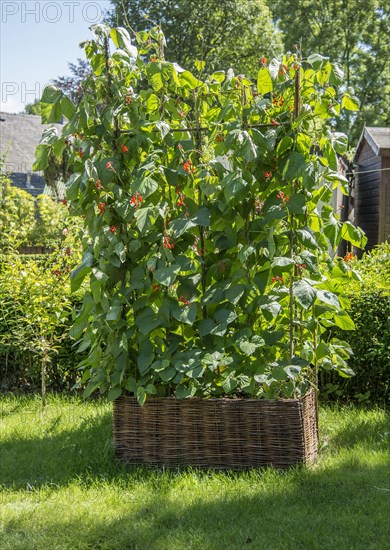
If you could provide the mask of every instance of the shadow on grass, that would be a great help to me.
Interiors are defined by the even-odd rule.
[[[140,468],[132,469],[117,463],[113,457],[111,412],[107,412],[81,420],[77,428],[61,430],[61,417],[54,416],[46,423],[44,432],[36,437],[17,437],[3,443],[0,452],[0,483],[27,496],[34,489],[53,486],[54,491],[77,481],[85,488],[81,507],[70,514],[49,514],[42,523],[32,524],[28,514],[9,519],[4,526],[3,535],[17,536],[19,541],[8,548],[46,548],[51,536],[53,547],[63,549],[151,549],[162,550],[239,548],[274,549],[317,548],[334,549],[360,548],[385,549],[390,535],[387,518],[389,472],[387,464],[364,462],[349,452],[354,445],[362,445],[370,452],[373,442],[382,450],[386,449],[383,437],[390,428],[385,419],[365,420],[363,416],[352,417],[330,435],[330,444],[317,466],[282,472],[263,470],[240,473],[174,472],[157,472]],[[113,515],[95,507],[102,484],[117,488],[115,498],[106,505],[117,511]],[[328,460],[331,447],[341,455],[333,462]],[[97,490],[95,501],[90,501],[89,486]]]
[[[96,410],[97,414],[87,414],[79,419],[78,426],[65,429],[60,425],[64,421],[63,414],[58,414],[46,422],[43,432],[33,437],[25,437],[22,430],[20,435],[0,443],[0,485],[15,489],[38,488],[46,484],[66,485],[75,480],[87,483],[101,479],[114,482],[117,478],[126,478],[130,477],[146,479],[158,475],[157,471],[144,468],[133,468],[117,462],[114,458],[114,448],[112,438],[112,414],[108,409],[103,410],[97,405]],[[368,417],[358,411],[356,417],[350,414],[347,420],[342,426],[338,425],[334,431],[323,435],[327,442],[325,450],[320,455],[320,462],[329,452],[329,446],[334,450],[350,449],[355,445],[365,445],[371,449],[385,448],[390,432],[390,417],[385,415],[381,419]],[[21,417],[21,421],[29,422],[31,419],[26,415]],[[70,423],[72,424],[74,420],[68,412]],[[79,409],[75,407],[76,414],[79,414]],[[170,475],[176,475],[174,469]],[[17,409],[10,412],[19,412]]]
[[[388,474],[386,467],[366,468],[347,463],[331,471],[305,470],[286,486],[273,488],[271,484],[261,484],[262,472],[258,472],[257,480],[252,472],[253,485],[245,488],[227,484],[220,488],[206,489],[191,496],[188,486],[182,493],[177,486],[168,491],[153,485],[143,497],[135,502],[118,496],[117,506],[120,511],[117,518],[106,517],[104,511],[89,518],[87,508],[77,517],[70,517],[66,513],[62,519],[54,514],[43,526],[32,526],[24,517],[9,521],[5,527],[5,532],[17,532],[34,541],[32,548],[45,548],[46,532],[55,533],[55,539],[50,538],[54,548],[102,550],[106,549],[178,550],[191,549],[208,550],[253,548],[262,550],[275,549],[374,549],[383,550],[387,547],[389,532],[385,493],[380,494],[375,486],[376,480],[385,479]],[[24,550],[31,547],[25,544]]]
[[[49,483],[54,483],[60,486],[67,484],[76,478],[81,478],[92,471],[96,475],[115,471],[116,465],[113,459],[112,431],[111,427],[112,417],[108,411],[92,417],[87,416],[79,420],[77,428],[64,429],[61,425],[64,421],[63,414],[57,414],[44,423],[41,433],[35,434],[31,437],[26,436],[22,428],[20,434],[14,432],[13,437],[0,443],[0,455],[1,459],[0,480],[1,485],[18,489],[37,487]],[[27,413],[21,416],[21,423],[34,421],[42,422],[36,411],[32,411],[33,417]],[[3,422],[8,422],[6,417]]]
[[[362,469],[351,476],[351,465],[345,465],[332,473],[312,471],[289,487],[278,490],[255,489],[248,495],[242,489],[205,492],[190,503],[181,503],[178,495],[154,495],[135,513],[129,513],[107,526],[103,520],[88,535],[102,548],[146,548],[164,550],[168,548],[228,549],[245,548],[268,549],[287,548],[292,549],[355,548],[385,548],[390,534],[387,523],[385,507],[372,515],[369,510],[373,508],[374,503],[385,504],[384,495],[379,495],[371,483],[375,479],[384,478],[387,472],[384,467],[375,468],[369,474]]]

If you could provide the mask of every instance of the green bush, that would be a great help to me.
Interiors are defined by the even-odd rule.
[[[66,206],[62,203],[55,202],[53,199],[46,195],[41,195],[36,198],[35,204],[37,216],[36,217],[36,222],[29,235],[31,242],[37,246],[52,247],[64,241],[64,231],[73,222],[68,213]]]
[[[0,173],[0,200],[1,204],[0,213],[0,244],[1,248],[8,247],[16,247],[28,242],[31,229],[35,224],[35,208],[34,199],[30,194],[11,185],[11,182],[5,174]]]
[[[13,186],[5,173],[0,162],[0,364],[0,390],[35,390],[41,383],[43,369],[49,388],[55,390],[69,389],[76,381],[76,365],[81,357],[76,355],[68,336],[72,320],[72,311],[78,307],[79,298],[70,296],[69,273],[79,258],[78,220],[70,216],[66,205],[54,201],[44,194],[34,198],[28,193]],[[40,246],[54,249],[53,254],[24,256],[16,253],[17,249],[24,246]]]
[[[71,388],[76,381],[76,366],[81,357],[76,354],[69,336],[74,311],[80,304],[80,295],[70,296],[69,273],[78,260],[78,252],[67,245],[72,243],[73,235],[69,233],[62,248],[56,249],[53,254],[33,258],[12,253],[2,254],[0,258],[0,389],[4,391],[11,390],[18,390],[28,391],[35,390],[41,385],[43,377],[49,389],[58,391]]]
[[[355,373],[354,377],[340,381],[333,373],[325,374],[322,378],[322,385],[327,395],[373,403],[387,401],[389,397],[390,359],[390,243],[383,243],[371,252],[364,255],[361,261],[353,260],[354,268],[361,274],[361,281],[353,283],[349,291],[351,307],[349,312],[356,325],[356,330],[348,333],[340,331],[338,335],[349,343],[353,351],[353,355],[349,361],[349,365]]]
[[[68,210],[64,204],[53,201],[49,196],[41,195],[35,198],[25,191],[13,186],[10,180],[3,171],[3,167],[0,161],[0,246],[1,250],[10,249],[16,249],[23,246],[33,246],[54,247],[64,241],[64,230],[70,225],[74,224],[74,220],[69,215]]]

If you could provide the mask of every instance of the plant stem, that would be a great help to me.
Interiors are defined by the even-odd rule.
[[[298,116],[300,111],[300,69],[299,67],[296,71],[295,76],[295,81],[294,100],[294,118],[295,120]]]
[[[110,68],[109,57],[110,57],[109,52],[109,42],[107,36],[104,40],[105,64],[106,68],[107,80],[107,90],[109,103],[113,103],[112,86],[112,81]],[[112,141],[114,153],[116,151],[117,145],[117,140],[121,132],[119,126],[118,118],[115,115],[114,120],[114,126],[113,143]]]
[[[250,226],[250,212],[249,212],[245,219],[245,226],[246,242],[249,247],[250,244],[249,228]],[[249,286],[251,283],[251,268],[249,256],[248,257],[246,261],[246,273],[247,279]],[[247,322],[248,326],[251,326],[251,316],[249,312],[247,315]]]
[[[202,296],[204,296],[206,289],[206,274],[205,253],[205,249],[204,230],[203,226],[199,226],[200,249],[201,253],[201,278]],[[194,105],[196,120],[197,131],[195,135],[195,147],[199,158],[201,156],[202,148],[202,139],[201,135],[199,117],[199,113],[197,107],[197,97],[194,91]],[[198,188],[198,206],[202,207],[203,197],[200,185],[199,183]],[[202,312],[203,318],[207,318],[207,307],[204,305],[202,308]]]
[[[295,266],[290,277],[289,288],[289,327],[290,359],[294,358],[294,323],[295,313],[293,289],[296,273],[296,269]],[[294,104],[294,120],[298,117],[300,109],[300,69],[298,68],[295,75]],[[289,241],[290,255],[291,259],[294,259],[294,217],[292,213],[290,215],[290,237]],[[292,181],[291,196],[294,195],[295,188],[294,181]]]
[[[41,390],[42,408],[45,408],[46,404],[46,369],[47,355],[45,351],[44,351],[42,356],[41,363]]]
[[[289,333],[290,355],[291,360],[294,356],[294,315],[295,317],[294,302],[293,288],[295,277],[295,267],[291,274],[289,284]],[[293,233],[294,229],[294,220],[292,214],[290,217],[290,256],[293,260],[294,254],[294,237]]]

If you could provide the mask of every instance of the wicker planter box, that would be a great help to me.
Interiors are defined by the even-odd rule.
[[[311,463],[316,459],[318,437],[316,393],[311,390],[304,398],[280,400],[242,399],[197,399],[179,400],[172,398],[149,398],[143,407],[139,406],[135,398],[123,396],[114,402],[114,432],[115,454],[118,459],[130,464],[160,467],[186,466],[221,469],[243,469],[265,466],[284,468],[298,464]]]

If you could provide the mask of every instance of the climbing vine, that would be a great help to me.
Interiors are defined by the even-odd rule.
[[[322,335],[331,325],[353,330],[353,323],[347,312],[350,303],[341,290],[355,275],[348,263],[333,253],[342,237],[356,246],[365,246],[363,233],[348,222],[342,223],[329,204],[333,189],[339,186],[346,192],[347,182],[337,169],[337,154],[345,152],[347,136],[332,132],[329,121],[348,106],[349,98],[338,91],[343,75],[339,67],[316,53],[303,60],[298,51],[273,60],[260,59],[257,83],[227,70],[204,76],[202,61],[196,60],[197,75],[164,60],[164,37],[159,27],[135,35],[136,47],[125,29],[96,25],[91,28],[95,37],[83,44],[93,72],[82,84],[83,97],[77,107],[53,85],[46,88],[42,100],[42,116],[45,123],[67,120],[61,136],[48,133],[39,151],[40,166],[53,154],[60,156],[66,149],[74,172],[67,181],[67,196],[71,212],[85,220],[84,259],[71,276],[73,290],[87,284],[83,306],[72,331],[81,351],[89,350],[88,358],[81,364],[87,395],[98,389],[112,400],[127,391],[137,396],[141,405],[149,394],[177,397],[243,395],[269,398],[302,396],[315,381],[318,368],[335,369],[348,377],[348,345],[338,340],[324,343]]]

